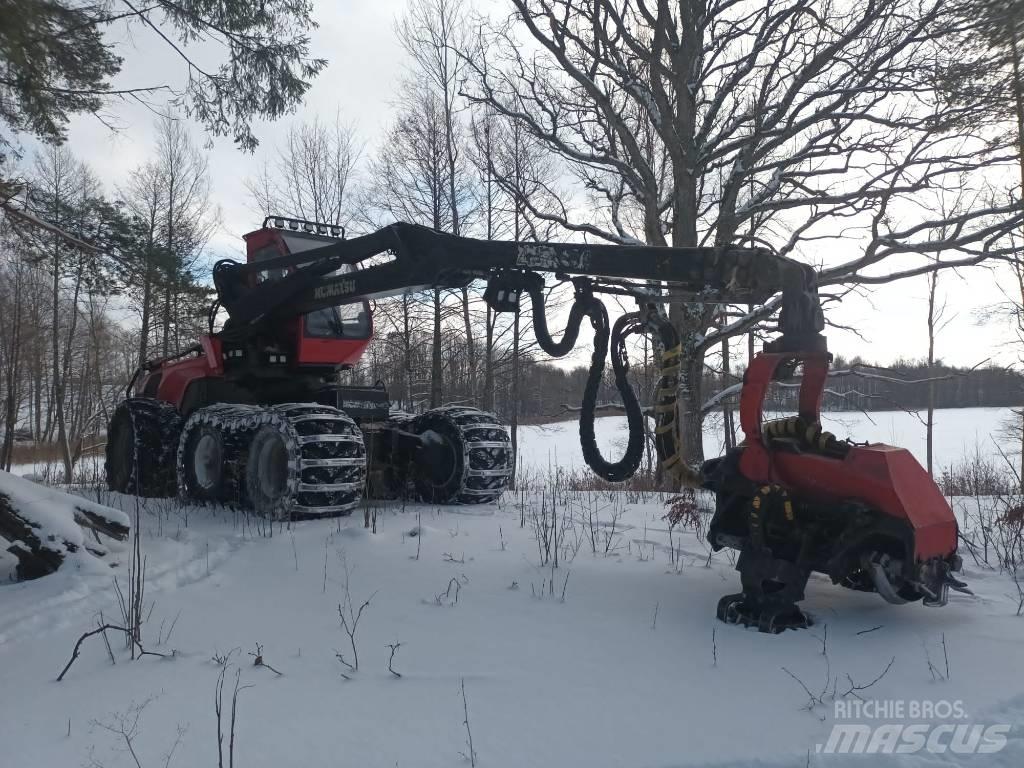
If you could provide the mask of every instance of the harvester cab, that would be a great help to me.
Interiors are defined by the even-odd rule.
[[[325,307],[288,319],[278,331],[289,349],[278,352],[275,362],[290,363],[294,366],[350,366],[359,360],[370,341],[373,329],[369,301],[362,301]],[[341,226],[319,224],[304,220],[268,216],[261,228],[245,235],[247,264],[253,265],[283,259],[291,262],[291,266],[278,266],[256,272],[249,277],[254,284],[282,279],[300,265],[293,260],[302,254],[344,240],[345,232]],[[340,275],[352,270],[351,266],[343,264],[336,273]]]

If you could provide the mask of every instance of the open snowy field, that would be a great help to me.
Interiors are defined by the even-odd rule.
[[[695,531],[667,531],[662,498],[621,493],[561,493],[551,527],[551,497],[506,494],[501,503],[476,508],[380,507],[376,534],[363,529],[361,516],[266,529],[227,510],[186,508],[105,494],[101,500],[139,517],[146,568],[142,646],[160,654],[131,661],[118,634],[89,637],[62,682],[55,682],[80,635],[104,621],[121,622],[113,577],[125,588],[128,551],[115,552],[116,569],[67,567],[45,579],[0,587],[0,764],[14,766],[219,766],[216,691],[223,672],[222,763],[228,766],[233,691],[238,680],[233,749],[238,768],[294,766],[453,766],[512,767],[957,765],[1020,766],[1024,763],[1024,619],[1017,615],[1019,595],[1011,577],[968,560],[964,574],[977,596],[954,594],[945,608],[888,605],[876,595],[849,592],[813,576],[805,604],[817,627],[770,636],[715,621],[716,601],[740,586],[729,554],[710,555]],[[828,754],[836,725],[906,723],[921,723],[942,749],[887,757]],[[579,462],[574,425],[524,429],[521,456],[532,467]],[[912,427],[873,417],[879,432],[854,436],[914,445]],[[997,411],[956,412],[982,442],[998,424]],[[546,525],[558,532],[559,545],[545,552],[537,538]],[[339,604],[350,623],[364,604],[352,644],[339,617]],[[860,701],[890,708],[881,719],[854,708]],[[599,425],[611,442],[616,420],[602,419]],[[952,462],[964,452],[947,444],[942,449]],[[973,755],[989,743],[998,752]]]
[[[995,462],[1003,462],[996,442],[1010,456],[1019,456],[1020,444],[1011,444],[999,433],[1012,418],[1010,408],[963,408],[938,410],[935,414],[935,467],[939,468],[951,466],[976,453]],[[822,425],[841,439],[849,438],[859,442],[879,442],[906,448],[924,465],[926,458],[925,412],[915,413],[902,411],[852,412],[833,412],[822,413]],[[521,437],[525,450],[521,451],[520,464],[524,469],[545,472],[551,466],[583,470],[585,465],[579,445],[577,421],[567,421],[549,425],[521,427]],[[600,448],[611,456],[622,450],[627,438],[626,417],[613,416],[597,419],[595,430]],[[704,448],[706,457],[718,456],[723,449],[720,425],[711,419],[705,431]],[[735,421],[739,432],[738,413]]]

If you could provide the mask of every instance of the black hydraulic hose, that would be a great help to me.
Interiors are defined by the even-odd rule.
[[[625,340],[631,333],[640,332],[643,326],[638,313],[621,316],[610,333],[607,311],[603,303],[591,294],[588,282],[577,280],[576,295],[562,339],[556,342],[548,330],[543,297],[539,285],[526,288],[531,297],[535,334],[542,351],[554,357],[563,357],[573,349],[584,317],[589,317],[594,330],[594,349],[583,395],[579,426],[581,446],[585,460],[594,472],[609,482],[621,482],[634,475],[643,457],[645,434],[642,409],[628,380],[628,360],[625,349]],[[597,444],[594,428],[597,400],[611,336],[612,363],[617,389],[621,395],[629,429],[629,436],[626,451],[619,461],[611,462],[603,457]]]
[[[593,317],[597,312],[604,312],[604,306],[593,295],[585,284],[577,280],[575,301],[571,307],[568,322],[561,341],[555,342],[548,328],[542,291],[543,281],[532,285],[524,289],[530,294],[535,334],[539,345],[546,354],[556,358],[563,357],[574,349],[583,318],[590,315],[597,334],[597,327]],[[604,318],[605,350],[607,347],[607,315],[605,311]],[[602,369],[604,364],[604,354],[599,362]]]
[[[679,451],[678,434],[679,425],[677,399],[682,349],[677,331],[662,311],[652,304],[639,311],[621,316],[610,330],[607,311],[603,303],[594,296],[590,281],[581,277],[573,280],[576,291],[565,331],[558,342],[553,339],[548,328],[543,295],[543,281],[538,275],[526,273],[517,287],[530,295],[536,339],[542,350],[553,357],[563,357],[574,349],[583,319],[589,318],[594,329],[594,346],[580,410],[579,432],[584,459],[594,472],[609,482],[621,482],[634,475],[642,460],[646,435],[643,410],[628,379],[629,366],[626,348],[628,336],[647,332],[656,337],[662,349],[661,368],[653,405],[655,450],[662,469],[678,486],[701,487],[702,475],[684,462]],[[611,462],[603,457],[597,444],[594,428],[598,394],[610,346],[616,387],[626,413],[629,435],[625,452],[619,461]]]
[[[629,364],[624,341],[633,333],[643,331],[639,314],[633,313],[619,317],[611,331],[611,360],[616,385],[621,397],[628,424],[628,440],[626,450],[618,462],[610,462],[602,456],[595,437],[594,428],[598,389],[602,376],[606,350],[602,350],[598,361],[598,345],[595,338],[595,350],[583,397],[579,428],[582,451],[587,464],[601,477],[611,482],[621,482],[633,476],[637,470],[643,457],[645,441],[644,416],[636,395],[628,379]],[[607,327],[607,316],[604,312],[605,329]],[[609,338],[605,335],[605,346]]]

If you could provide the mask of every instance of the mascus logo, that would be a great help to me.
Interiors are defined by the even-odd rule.
[[[350,279],[345,279],[315,288],[313,294],[314,299],[324,299],[348,295],[354,293],[356,289],[354,280]]]

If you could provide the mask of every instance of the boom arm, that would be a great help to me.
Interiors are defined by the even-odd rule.
[[[453,236],[416,225],[396,223],[370,234],[290,255],[247,264],[221,261],[213,269],[220,302],[230,317],[227,328],[235,329],[289,318],[339,304],[424,289],[463,287],[475,279],[487,279],[492,297],[502,289],[525,290],[537,271],[616,280],[660,281],[702,300],[760,303],[782,291],[781,337],[776,346],[791,349],[820,348],[823,321],[812,269],[764,248],[686,248],[572,243],[489,241]],[[252,285],[251,276],[263,270],[293,268],[284,278]],[[650,292],[642,285],[619,286],[614,290],[650,300]],[[364,268],[359,265],[378,256]],[[338,273],[345,266],[354,268]]]

